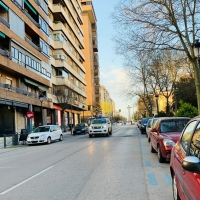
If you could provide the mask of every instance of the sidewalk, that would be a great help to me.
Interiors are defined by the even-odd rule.
[[[12,145],[12,137],[6,137],[6,147],[11,148],[12,147],[13,148],[24,147],[28,146],[26,144],[22,144],[21,140],[19,143],[19,145]],[[71,135],[71,131],[69,131],[61,133],[63,134],[63,138],[70,137]],[[0,149],[3,148],[4,148],[4,137],[0,137]]]

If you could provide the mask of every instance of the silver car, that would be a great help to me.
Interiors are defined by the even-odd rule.
[[[149,119],[149,120],[146,127],[146,135],[148,139],[148,142],[150,142],[150,137],[149,139],[151,129],[155,123],[159,118],[153,118]]]

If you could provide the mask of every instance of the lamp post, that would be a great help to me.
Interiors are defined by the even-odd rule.
[[[40,94],[39,97],[41,103],[41,107],[42,119],[42,126],[44,124],[43,121],[43,109],[42,104],[45,99],[44,95],[42,94]]]
[[[85,106],[84,105],[82,106],[83,110],[83,123],[85,121],[84,118],[84,112]]]
[[[149,117],[151,117],[151,104],[148,104],[149,113]]]
[[[156,100],[157,112],[157,116],[159,113],[158,100],[159,96],[156,92],[155,96]]]

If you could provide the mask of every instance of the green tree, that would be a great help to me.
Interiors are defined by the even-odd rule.
[[[192,118],[198,115],[198,109],[190,104],[182,101],[181,99],[180,102],[180,107],[175,115],[177,117],[188,117]]]

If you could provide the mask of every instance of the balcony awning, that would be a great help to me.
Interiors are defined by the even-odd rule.
[[[40,90],[43,91],[47,91],[48,89],[48,87],[43,86],[33,81],[26,78],[24,78],[25,82],[36,87]]]
[[[0,31],[0,36],[4,38],[6,38],[6,35],[1,32]]]
[[[24,2],[30,9],[36,16],[37,14],[36,10],[32,7],[32,6],[27,0],[24,0]]]
[[[0,6],[2,6],[7,12],[9,9],[4,3],[0,1]]]

